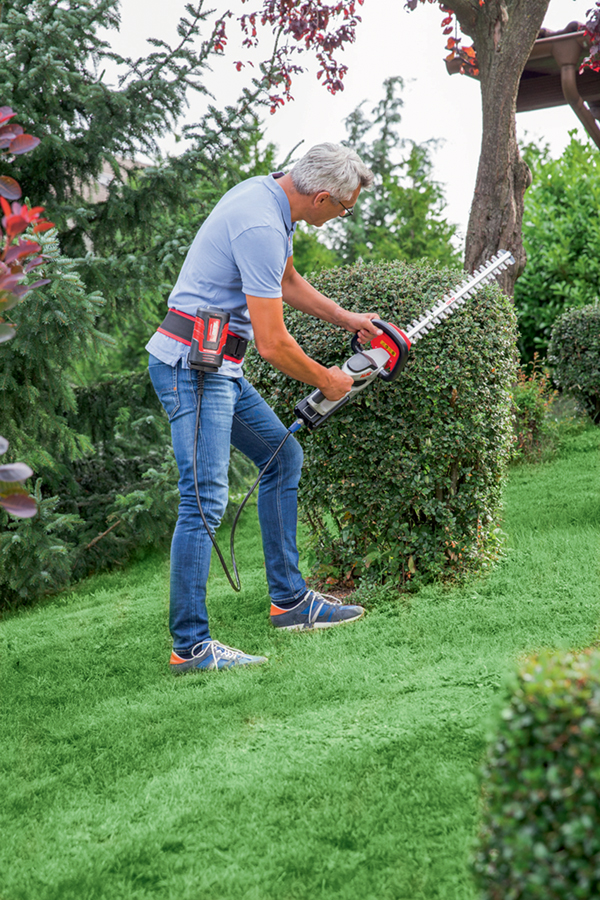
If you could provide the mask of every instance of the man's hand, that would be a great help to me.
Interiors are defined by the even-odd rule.
[[[342,327],[349,331],[358,335],[358,339],[361,344],[369,342],[375,336],[382,334],[382,331],[374,326],[371,320],[380,318],[377,313],[373,313],[359,314],[350,312],[346,310],[339,310],[343,313],[342,320],[340,323]]]
[[[328,400],[334,401],[342,399],[352,388],[354,381],[351,376],[343,372],[337,365],[327,369],[327,375],[325,380],[318,386],[321,391]]]

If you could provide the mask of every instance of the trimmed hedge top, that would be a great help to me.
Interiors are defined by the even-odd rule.
[[[495,285],[483,288],[456,313],[416,345],[400,378],[390,386],[379,380],[312,434],[299,432],[305,453],[305,469],[300,488],[301,510],[311,529],[318,578],[349,581],[366,577],[398,584],[483,567],[494,554],[502,483],[511,443],[511,388],[515,375],[515,316],[511,303]],[[463,278],[465,273],[425,263],[357,265],[323,272],[311,279],[314,286],[349,310],[378,312],[381,318],[404,328]],[[325,365],[341,365],[351,354],[348,333],[291,309],[286,312],[287,327],[308,354]],[[252,351],[248,357],[247,375],[285,423],[294,421],[294,405],[309,389],[279,373]]]

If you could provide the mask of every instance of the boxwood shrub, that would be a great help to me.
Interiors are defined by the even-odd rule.
[[[309,527],[316,575],[320,581],[356,583],[360,579],[401,584],[485,567],[497,550],[498,516],[503,478],[512,443],[511,386],[515,377],[516,326],[513,306],[496,285],[485,286],[457,313],[416,344],[398,381],[388,385],[380,379],[313,433],[298,432],[305,452],[305,467],[300,489],[301,512]],[[456,284],[465,273],[422,262],[413,265],[397,262],[338,268],[310,277],[313,285],[349,310],[378,312],[383,319],[405,327]],[[285,314],[289,330],[308,354],[325,365],[342,364],[350,356],[349,333],[291,309]],[[252,351],[247,368],[248,376],[286,424],[294,421],[294,406],[309,389],[275,370]]]
[[[556,320],[552,330],[548,353],[548,358],[553,368],[553,377],[556,384],[573,395],[581,410],[589,415],[595,424],[600,424],[600,306],[594,304],[578,308],[570,309]]]
[[[490,750],[484,773],[485,811],[475,864],[475,872],[485,900],[575,900],[600,896],[600,759],[598,751],[598,735],[600,727],[600,654],[596,650],[579,654],[548,654],[528,661],[518,676],[508,706],[504,709],[498,735]]]

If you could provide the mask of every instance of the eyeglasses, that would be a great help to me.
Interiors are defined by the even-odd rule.
[[[339,217],[344,218],[351,217],[354,213],[354,207],[350,208],[346,207],[342,201],[332,197],[331,198],[334,202],[338,203],[342,206],[345,211],[343,215],[341,213]]]

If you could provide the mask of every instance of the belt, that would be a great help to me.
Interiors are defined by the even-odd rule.
[[[185,344],[191,346],[195,317],[177,310],[170,308],[165,318],[159,327],[158,332]],[[224,351],[224,359],[237,363],[242,363],[249,341],[228,330]]]

